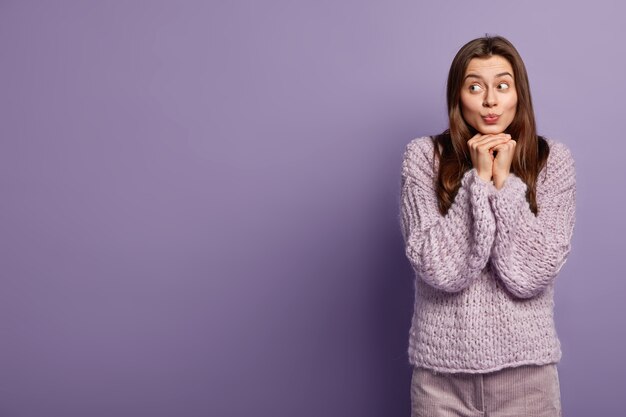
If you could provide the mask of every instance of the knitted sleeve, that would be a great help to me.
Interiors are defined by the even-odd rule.
[[[494,192],[489,198],[496,220],[496,234],[491,261],[497,274],[512,294],[522,298],[529,298],[538,294],[552,282],[564,264],[571,248],[571,241],[575,220],[575,203],[576,185],[574,161],[571,153],[565,145],[555,142],[552,146],[545,171],[546,177],[540,175],[537,180],[537,196],[538,216],[533,215],[526,197],[527,186],[517,175],[509,174],[502,188]]]
[[[489,205],[488,194],[496,187],[478,176],[475,168],[467,171],[462,178],[461,185],[449,210],[445,216],[440,215],[435,189],[435,167],[433,163],[433,153],[434,145],[431,139],[427,137],[415,139],[408,144],[405,151],[402,167],[401,206],[401,226],[406,248],[406,255],[416,273],[425,282],[438,289],[448,292],[458,292],[469,286],[485,266],[488,261],[495,234],[495,220]]]

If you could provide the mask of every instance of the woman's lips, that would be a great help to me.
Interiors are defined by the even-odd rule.
[[[488,124],[494,124],[498,121],[499,117],[499,115],[489,115],[485,116],[482,116],[483,120]]]

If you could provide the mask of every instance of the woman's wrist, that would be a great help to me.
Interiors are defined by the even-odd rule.
[[[491,179],[491,174],[487,173],[481,172],[477,170],[477,176],[481,179],[488,183],[491,182],[492,178]]]
[[[503,187],[506,180],[509,175],[509,172],[495,174],[493,174],[493,182],[496,189],[499,190]]]

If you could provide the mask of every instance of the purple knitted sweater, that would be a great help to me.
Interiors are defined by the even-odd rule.
[[[555,329],[553,313],[554,280],[570,252],[575,219],[575,198],[576,190],[574,161],[570,151],[564,144],[547,139],[550,149],[547,164],[538,175],[536,192],[538,215],[533,215],[525,195],[528,186],[511,172],[500,190],[478,176],[475,167],[465,173],[456,197],[447,214],[443,217],[438,211],[435,184],[438,160],[434,158],[434,143],[430,137],[415,138],[406,146],[402,166],[400,220],[407,256],[415,272],[415,301],[409,339],[409,360],[411,364],[442,372],[483,373],[526,364],[545,364],[558,362],[561,357],[560,343]]]

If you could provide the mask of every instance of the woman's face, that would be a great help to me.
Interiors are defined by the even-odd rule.
[[[516,113],[517,95],[513,70],[508,60],[498,55],[494,55],[487,58],[473,58],[469,63],[465,73],[460,96],[461,108],[464,120],[481,134],[495,134],[504,132],[514,119]]]

